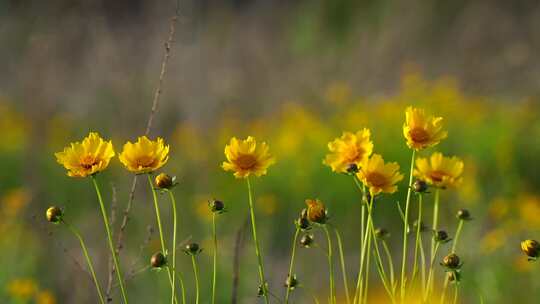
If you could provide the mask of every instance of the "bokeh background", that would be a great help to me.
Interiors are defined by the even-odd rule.
[[[399,163],[406,176],[410,154],[401,134],[405,107],[413,104],[444,118],[450,136],[435,149],[465,160],[465,181],[459,189],[443,191],[441,225],[453,235],[457,223],[453,214],[460,208],[470,208],[475,220],[466,224],[457,250],[464,260],[462,289],[463,303],[494,303],[527,302],[540,296],[538,264],[528,263],[518,248],[522,238],[540,238],[540,177],[538,169],[540,154],[540,59],[540,5],[535,1],[406,1],[314,0],[310,1],[180,0],[180,14],[163,91],[151,136],[163,136],[171,146],[171,158],[164,170],[179,177],[180,184],[175,190],[181,213],[180,239],[192,239],[206,248],[200,256],[202,303],[208,303],[211,278],[211,217],[206,201],[216,197],[226,202],[228,211],[219,217],[220,252],[218,303],[229,303],[231,298],[234,246],[238,231],[244,231],[244,242],[240,249],[240,303],[257,303],[256,263],[249,230],[244,230],[247,212],[246,184],[220,169],[224,147],[230,137],[253,135],[268,142],[278,162],[265,177],[254,181],[259,229],[271,288],[276,295],[283,295],[295,219],[306,198],[319,198],[327,204],[334,224],[342,231],[349,278],[355,278],[358,261],[359,196],[349,177],[335,174],[322,164],[327,142],[344,132],[370,127],[376,152]],[[52,154],[94,130],[113,140],[116,148],[144,133],[159,72],[175,1],[15,1],[1,0],[0,5],[0,131],[0,303],[96,303],[92,281],[84,270],[84,262],[77,241],[61,227],[48,225],[44,219],[44,209],[53,204],[64,207],[68,217],[84,234],[104,285],[107,281],[108,250],[96,199],[89,180],[68,178]],[[147,185],[139,182],[121,256],[124,272],[129,274],[128,288],[134,303],[164,303],[170,297],[165,274],[146,269],[150,255],[159,248],[153,209]],[[304,287],[293,292],[295,303],[311,303],[311,294],[323,299],[327,291],[325,257],[319,249],[299,249],[296,272]],[[107,200],[119,215],[127,203],[132,177],[115,159],[108,170],[99,176]],[[404,201],[406,182],[401,182],[399,193],[384,197],[376,207],[376,222],[391,231],[390,245],[399,259],[401,221],[394,201]],[[189,257],[178,254],[190,296],[194,294]],[[384,290],[373,288],[373,303],[384,303]],[[161,200],[164,215],[170,214],[165,196]],[[114,303],[119,303],[118,289],[113,293]],[[341,280],[337,280],[338,292],[343,295]],[[315,231],[316,239],[324,244],[322,235]],[[426,199],[429,214],[432,197]]]

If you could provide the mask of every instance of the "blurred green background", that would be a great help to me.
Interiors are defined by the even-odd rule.
[[[175,190],[181,213],[180,238],[198,241],[205,249],[199,259],[201,265],[202,303],[209,303],[211,272],[211,216],[206,201],[215,197],[226,202],[228,212],[220,216],[218,226],[220,253],[218,303],[230,303],[235,237],[245,224],[247,213],[246,184],[220,169],[224,147],[230,137],[252,135],[267,142],[278,163],[254,183],[259,230],[271,289],[278,296],[283,294],[294,227],[293,222],[307,198],[320,198],[330,210],[332,223],[342,231],[351,286],[357,272],[359,240],[359,196],[350,178],[333,172],[322,164],[327,142],[347,131],[370,127],[376,151],[387,160],[398,161],[407,176],[410,154],[402,135],[405,108],[412,104],[444,118],[449,135],[435,150],[461,157],[465,163],[464,183],[459,189],[443,191],[441,225],[453,235],[457,223],[453,214],[460,208],[469,208],[475,220],[465,225],[458,249],[464,260],[462,289],[463,303],[492,303],[525,302],[540,297],[537,264],[527,262],[518,247],[523,238],[540,238],[540,176],[537,169],[540,156],[539,84],[540,74],[540,6],[534,1],[388,1],[319,0],[307,1],[210,1],[182,0],[173,48],[151,136],[162,136],[171,146],[171,158],[163,171],[179,176],[180,184]],[[0,67],[0,129],[3,135],[0,144],[0,303],[96,303],[92,281],[83,269],[85,265],[77,241],[61,227],[48,225],[44,218],[44,208],[54,204],[65,207],[68,219],[80,229],[87,241],[101,281],[107,284],[108,250],[97,201],[89,180],[68,178],[52,154],[94,130],[113,140],[116,150],[143,133],[157,81],[170,18],[174,13],[176,2],[132,1],[4,1],[0,1]],[[121,257],[133,303],[164,303],[170,297],[165,274],[145,269],[152,253],[159,249],[157,234],[148,232],[156,225],[148,185],[139,182]],[[324,253],[316,249],[298,249],[296,274],[305,287],[293,292],[294,303],[311,303],[311,293],[324,299],[327,285]],[[112,188],[117,190],[115,231],[128,198],[132,177],[115,159],[99,179],[108,202],[112,202]],[[389,229],[397,264],[400,253],[400,219],[394,201],[405,201],[406,181],[402,181],[399,193],[385,196],[376,207],[376,224]],[[241,251],[239,303],[256,303],[257,282],[256,261],[248,228]],[[193,297],[193,281],[189,257],[178,254],[189,295]],[[373,284],[372,303],[385,303],[382,287]],[[170,227],[168,199],[161,198],[167,232]],[[324,245],[324,237],[315,231],[316,239]],[[343,295],[341,280],[337,282],[339,296]],[[119,303],[119,293],[115,290],[113,303]],[[432,197],[426,198],[429,215]],[[427,157],[435,148],[421,153]]]

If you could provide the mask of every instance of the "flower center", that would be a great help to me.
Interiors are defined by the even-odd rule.
[[[80,162],[81,166],[85,169],[90,169],[95,165],[98,163],[98,162],[94,156],[90,155],[86,155],[80,158]]]
[[[236,160],[236,163],[240,168],[245,170],[250,169],[254,167],[257,161],[257,160],[253,155],[245,154],[240,154]]]
[[[377,172],[371,172],[367,177],[368,182],[372,185],[376,187],[381,187],[387,184],[387,179],[384,175]]]
[[[360,158],[360,157],[364,152],[363,150],[354,146],[347,148],[344,154],[346,160],[350,163],[356,163]]]
[[[414,142],[423,143],[428,142],[430,137],[428,132],[425,129],[421,128],[413,128],[409,133],[409,134]]]
[[[448,175],[444,172],[440,171],[432,171],[430,174],[430,178],[435,182],[442,182],[444,177]]]
[[[141,156],[135,160],[138,167],[151,167],[154,162],[155,162],[155,158],[150,156],[144,155],[146,156]]]

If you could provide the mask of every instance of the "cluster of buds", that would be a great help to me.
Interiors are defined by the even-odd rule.
[[[218,214],[220,214],[226,212],[225,206],[223,202],[220,200],[213,199],[213,200],[208,201],[209,209],[210,207],[211,212]]]
[[[151,256],[150,263],[153,268],[159,269],[163,267],[167,264],[167,260],[165,256],[162,252],[157,252]]]
[[[154,182],[156,189],[163,190],[168,190],[172,188],[178,184],[176,181],[176,176],[171,176],[165,173],[161,173],[155,177],[155,181]]]
[[[415,181],[412,186],[412,188],[414,191],[414,192],[419,194],[428,193],[427,191],[428,189],[428,185],[425,181],[421,180],[415,180]]]
[[[533,261],[537,260],[540,255],[540,244],[537,240],[528,239],[521,242],[521,249],[528,257],[529,261]]]
[[[298,282],[297,278],[295,274],[291,275],[293,276],[289,275],[288,275],[286,280],[285,281],[284,286],[289,289],[292,290],[293,290],[298,286]]]
[[[307,199],[305,202],[307,206],[307,210],[306,214],[307,218],[310,222],[321,224],[325,224],[328,219],[328,213],[326,208],[322,202],[320,200],[316,199]]]
[[[434,232],[434,240],[439,243],[443,244],[447,243],[453,239],[449,238],[448,234],[446,231],[442,230],[439,230]]]
[[[54,206],[50,206],[46,211],[46,217],[47,221],[52,223],[57,224],[61,222],[63,217],[63,212],[61,208]]]
[[[189,255],[195,256],[202,252],[202,250],[199,245],[200,244],[194,243],[190,243],[185,246],[184,252]]]

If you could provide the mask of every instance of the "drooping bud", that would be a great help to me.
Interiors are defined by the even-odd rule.
[[[164,173],[161,173],[155,177],[155,184],[156,188],[161,189],[168,189],[172,188],[175,184],[175,177],[172,177]]]
[[[304,234],[301,238],[300,240],[300,244],[305,248],[309,248],[313,245],[314,241],[314,238],[312,234]]]
[[[209,202],[209,206],[212,212],[217,213],[221,213],[225,211],[225,206],[223,202],[219,200],[214,199],[210,201]]]
[[[451,270],[455,270],[460,268],[461,266],[461,264],[459,256],[454,253],[451,253],[443,258],[441,265]]]
[[[448,271],[447,274],[447,278],[449,282],[454,283],[459,282],[461,278],[461,275],[459,271]]]
[[[198,244],[196,243],[190,243],[185,246],[184,252],[189,255],[198,255],[202,250]]]
[[[157,253],[153,254],[150,260],[151,266],[154,268],[161,268],[166,265],[167,261],[165,256],[160,252],[155,252]]]
[[[285,281],[285,282],[284,286],[290,289],[290,290],[294,290],[297,286],[298,285],[298,281],[296,277],[297,276],[293,274],[292,276],[289,275]]]
[[[442,230],[440,230],[435,232],[434,237],[435,241],[441,243],[446,243],[450,241],[451,240],[448,235],[446,231]]]
[[[421,180],[416,180],[413,184],[412,186],[413,190],[417,193],[425,193],[428,189],[428,185],[425,181]]]
[[[535,240],[529,239],[521,242],[521,250],[531,259],[537,259],[540,255],[540,243]]]
[[[312,199],[308,199],[305,201],[307,206],[307,217],[309,221],[321,224],[325,223],[327,219],[327,211],[324,205],[320,200],[316,199],[314,200]]]
[[[58,207],[54,206],[50,207],[46,210],[46,220],[52,223],[59,223],[62,219],[63,215],[63,211]]]
[[[349,175],[353,175],[357,173],[358,173],[359,169],[357,165],[354,163],[352,163],[347,166],[346,171]]]
[[[464,221],[472,220],[472,218],[468,210],[464,209],[459,209],[456,215],[456,217],[460,220],[466,220]]]

